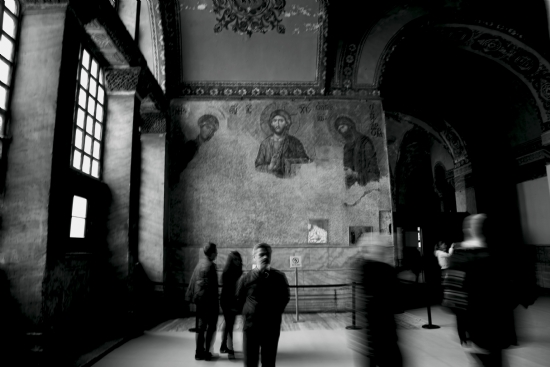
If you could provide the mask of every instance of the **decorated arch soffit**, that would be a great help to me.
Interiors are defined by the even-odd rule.
[[[453,159],[455,169],[469,163],[467,148],[465,143],[458,133],[449,123],[445,121],[443,130],[437,131],[429,124],[413,116],[397,112],[387,111],[385,113],[387,117],[401,123],[402,122],[407,122],[422,129],[434,139],[443,144],[443,146],[451,156]]]
[[[153,64],[151,68],[154,76],[165,93],[166,91],[166,60],[165,58],[166,54],[164,30],[161,9],[160,0],[148,0],[147,4],[149,8],[149,14],[151,27],[151,35],[153,51]],[[169,6],[170,1],[166,1]]]
[[[170,97],[193,96],[205,96],[217,98],[258,96],[279,97],[317,96],[325,94],[327,37],[328,33],[327,0],[315,0],[314,4],[318,4],[318,11],[290,4],[291,0],[216,0],[212,2],[199,2],[197,9],[206,10],[212,13],[212,34],[227,32],[243,34],[248,38],[258,37],[263,33],[275,32],[284,36],[291,36],[293,29],[286,29],[281,20],[297,15],[305,15],[316,18],[314,22],[304,25],[306,31],[316,33],[317,43],[315,66],[315,78],[311,81],[260,81],[242,82],[218,80],[212,81],[191,81],[183,80],[181,68],[182,57],[185,53],[181,48],[181,15],[182,5],[179,0],[149,0],[153,37],[155,48],[155,73],[161,85]]]
[[[340,93],[355,94],[360,93],[365,90],[370,90],[377,94],[383,79],[385,68],[393,53],[397,48],[413,39],[419,39],[437,45],[444,45],[448,47],[454,47],[486,57],[498,63],[522,80],[531,92],[536,102],[542,123],[541,130],[546,131],[550,130],[550,63],[537,52],[523,42],[523,36],[514,29],[491,22],[469,20],[456,16],[437,17],[424,15],[410,21],[395,32],[392,37],[388,39],[383,49],[376,49],[377,54],[372,54],[367,57],[362,56],[363,53],[373,53],[372,49],[364,48],[368,41],[368,35],[361,40],[361,45],[349,44],[346,49],[347,54],[343,56],[348,63],[347,68],[348,79],[346,79],[346,69],[341,69],[340,79],[345,81],[339,86]],[[353,49],[356,53],[353,57],[349,56]],[[370,69],[371,73],[365,73],[365,69]],[[358,64],[361,57],[362,66]],[[370,66],[364,64],[369,62]]]

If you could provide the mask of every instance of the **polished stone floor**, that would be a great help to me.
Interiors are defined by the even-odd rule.
[[[349,314],[308,314],[300,315],[301,322],[297,324],[293,322],[295,315],[286,314],[278,350],[277,367],[305,366],[322,366],[350,367],[358,365],[356,355],[349,347],[349,341],[352,331],[345,329],[351,319]],[[193,319],[178,319],[167,321],[147,331],[141,336],[127,342],[105,356],[93,365],[94,367],[189,366],[204,366],[211,364],[219,367],[242,365],[242,353],[237,353],[237,360],[230,361],[224,353],[215,360],[210,362],[194,360],[194,342],[195,334],[188,331],[193,325]],[[433,307],[431,311],[432,323],[441,327],[430,331],[421,327],[427,323],[427,312],[425,308],[409,310],[397,317],[399,341],[404,358],[404,367],[453,367],[468,366],[468,360],[459,345],[454,323],[454,317],[439,307]],[[526,309],[519,307],[516,311],[516,328],[520,346],[505,350],[506,366],[515,367],[550,367],[550,297],[541,295],[535,304]],[[242,334],[237,331],[235,335],[235,350],[242,351]],[[221,332],[217,332],[214,353],[219,353]]]

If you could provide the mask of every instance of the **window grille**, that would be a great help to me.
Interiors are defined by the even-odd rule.
[[[79,61],[79,66],[77,76],[77,86],[74,116],[71,162],[73,168],[98,179],[100,178],[102,157],[105,113],[105,98],[104,75],[98,63],[86,49],[81,48]]]
[[[19,30],[19,21],[20,7],[18,2],[14,0],[0,0],[0,79],[0,133],[3,137],[7,135],[6,128],[6,121],[7,123],[12,88],[13,90],[13,79],[18,32]]]

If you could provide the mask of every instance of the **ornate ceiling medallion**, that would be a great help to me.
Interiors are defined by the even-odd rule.
[[[280,17],[286,4],[286,0],[213,0],[214,11],[219,17],[215,18],[218,22],[213,29],[217,34],[224,29],[229,29],[230,24],[232,30],[237,33],[246,34],[250,37],[254,33],[265,33],[270,29],[276,29],[278,33],[285,33],[285,28],[281,23],[282,19]]]

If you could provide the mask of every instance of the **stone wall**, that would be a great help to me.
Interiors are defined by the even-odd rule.
[[[48,209],[50,197],[53,141],[56,113],[65,17],[65,7],[58,7],[47,12],[28,10],[25,14],[20,34],[20,39],[17,68],[13,79],[16,83],[11,106],[11,125],[10,134],[13,138],[8,153],[6,188],[1,208],[2,232],[0,239],[0,261],[5,268],[12,291],[12,295],[20,306],[21,311],[28,321],[28,325],[21,325],[22,329],[32,330],[41,319],[42,295],[42,281],[45,270],[48,233]]]

